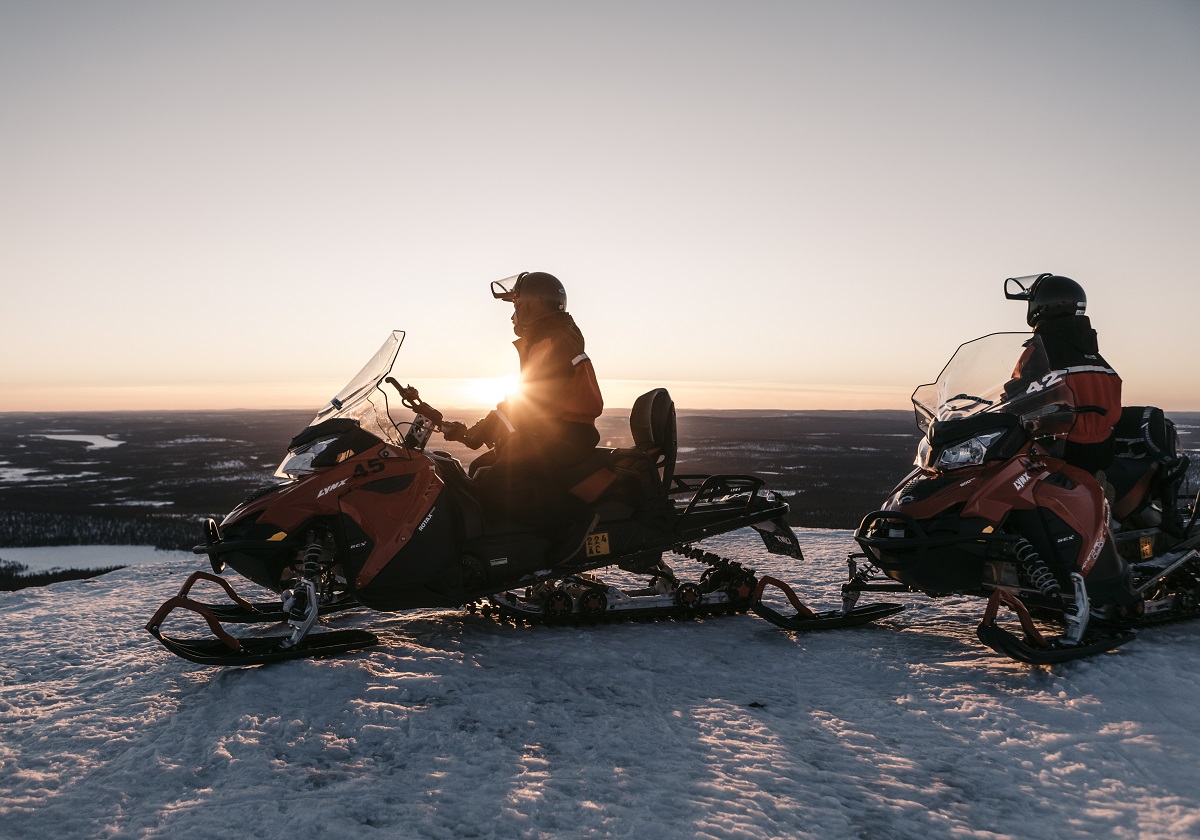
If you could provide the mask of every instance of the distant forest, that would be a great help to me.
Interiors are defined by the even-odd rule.
[[[0,547],[32,547],[70,545],[148,545],[163,550],[187,550],[204,540],[201,524],[195,517],[174,515],[126,516],[121,518],[91,514],[57,513],[0,510]]]
[[[30,572],[27,566],[0,558],[0,592],[9,592],[31,587],[36,587],[67,580],[79,580],[99,576],[125,567],[118,566],[84,569],[56,569],[40,572]]]

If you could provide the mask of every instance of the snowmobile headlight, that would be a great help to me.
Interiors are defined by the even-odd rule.
[[[952,470],[972,466],[978,466],[984,463],[988,447],[1005,433],[995,432],[977,436],[966,441],[947,447],[941,451],[937,458],[936,467],[940,469]]]

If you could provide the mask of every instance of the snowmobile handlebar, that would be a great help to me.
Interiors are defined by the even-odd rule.
[[[436,429],[440,429],[443,419],[443,414],[422,400],[416,388],[412,386],[403,386],[394,378],[389,376],[384,380],[395,387],[401,396],[403,405],[417,414],[430,420]]]

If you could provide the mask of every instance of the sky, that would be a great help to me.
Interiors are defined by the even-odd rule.
[[[681,408],[906,408],[914,386],[933,379],[959,343],[989,332],[1024,329],[1024,305],[1003,299],[1005,277],[1052,271],[1082,282],[1104,355],[1125,379],[1125,402],[1200,411],[1194,342],[1200,257],[1200,4],[1187,0],[753,2],[205,2],[0,2],[0,410],[318,407],[343,386],[393,329],[406,330],[402,377],[444,404],[490,401],[517,371],[508,306],[490,298],[489,282],[522,271],[549,271],[562,279],[610,406],[628,406],[639,392],[665,384]]]

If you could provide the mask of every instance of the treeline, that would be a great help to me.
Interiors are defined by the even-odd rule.
[[[835,529],[843,530],[856,528],[867,514],[878,509],[891,490],[889,485],[881,483],[865,489],[855,486],[845,488],[824,487],[799,493],[783,493],[779,494],[789,505],[788,523],[795,527]]]
[[[124,568],[120,566],[86,569],[57,569],[49,571],[29,573],[27,565],[0,559],[0,591],[9,592],[29,587],[42,586],[60,581],[77,580],[91,578]]]
[[[198,517],[173,515],[148,515],[115,516],[19,511],[0,511],[0,547],[33,547],[71,545],[149,545],[161,550],[187,550],[202,541],[201,521]]]

